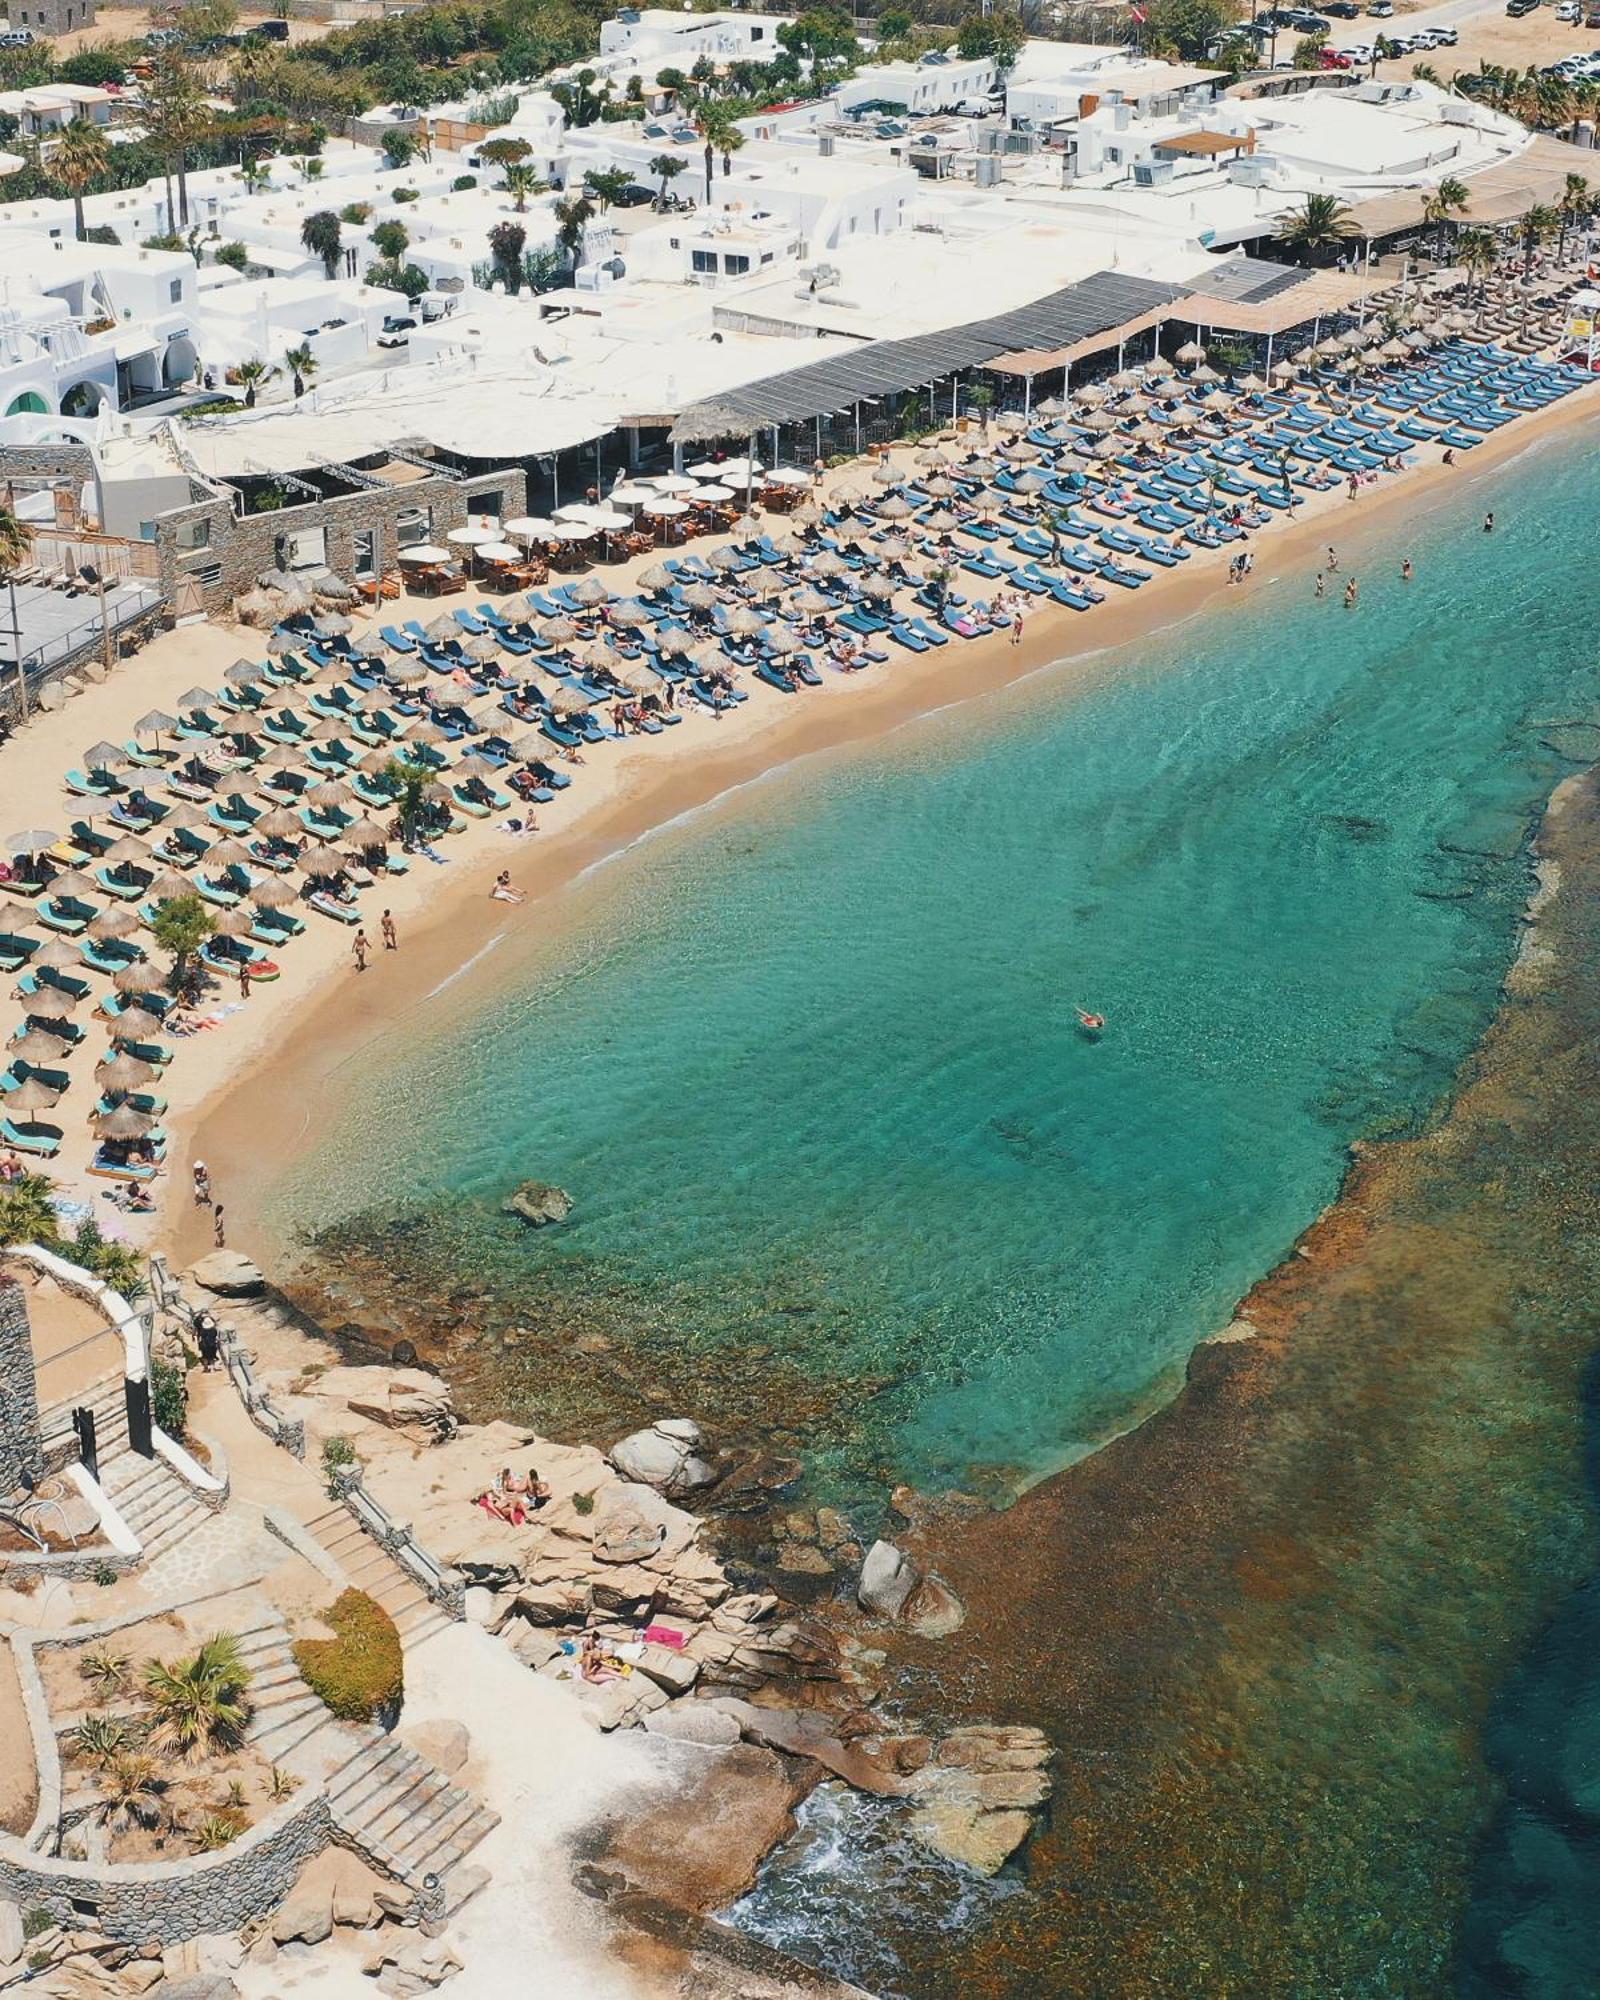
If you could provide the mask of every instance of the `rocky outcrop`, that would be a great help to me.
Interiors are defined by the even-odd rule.
[[[235,1250],[220,1249],[204,1255],[190,1268],[189,1276],[205,1290],[222,1297],[255,1297],[266,1290],[266,1281],[261,1271],[251,1260]]]
[[[890,1619],[898,1618],[921,1578],[921,1573],[912,1559],[891,1543],[880,1539],[872,1544],[865,1559],[857,1589],[858,1601],[863,1609]]]
[[[688,1418],[664,1419],[617,1442],[607,1455],[613,1467],[626,1478],[670,1494],[683,1494],[701,1490],[715,1483],[717,1474],[698,1452],[703,1440],[699,1427]]]
[[[452,1436],[458,1427],[450,1387],[443,1378],[418,1368],[405,1368],[390,1373],[386,1378],[380,1369],[350,1369],[330,1371],[332,1375],[356,1378],[345,1404],[352,1414],[433,1443]],[[329,1393],[337,1393],[342,1385],[336,1382]]]
[[[1047,1803],[1051,1788],[1046,1769],[1053,1753],[1041,1731],[1026,1726],[972,1725],[954,1731],[934,1748],[931,1759],[908,1778],[907,1790],[918,1803],[909,1823],[912,1834],[923,1846],[955,1863],[993,1876],[1015,1855],[1033,1831],[1036,1813]]]
[[[504,1213],[516,1216],[536,1228],[564,1222],[571,1212],[574,1203],[566,1191],[557,1186],[530,1180],[519,1185],[502,1205]]]

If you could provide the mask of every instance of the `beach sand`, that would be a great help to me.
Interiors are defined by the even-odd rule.
[[[164,1081],[169,1172],[156,1184],[159,1213],[149,1220],[125,1217],[84,1172],[94,1080],[83,1059],[53,1118],[68,1133],[61,1157],[48,1168],[63,1191],[91,1205],[108,1235],[152,1241],[181,1265],[211,1246],[211,1215],[187,1201],[191,1161],[204,1157],[227,1213],[230,1247],[271,1249],[252,1238],[252,1191],[307,1144],[338,1099],[330,1084],[347,1060],[449,981],[463,998],[493,988],[495,946],[514,930],[536,925],[553,948],[562,929],[561,893],[588,870],[646,834],[805,757],[870,748],[915,717],[986,695],[1047,668],[1089,684],[1118,647],[1186,621],[1217,600],[1318,565],[1324,548],[1358,528],[1369,545],[1376,521],[1400,522],[1448,486],[1476,480],[1547,435],[1600,419],[1596,384],[1499,431],[1448,469],[1434,447],[1420,449],[1415,464],[1348,499],[1343,488],[1307,496],[1291,521],[1276,517],[1252,538],[1256,573],[1237,587],[1226,581],[1230,549],[1207,551],[1086,613],[1030,605],[1020,644],[1003,634],[898,658],[854,676],[828,672],[821,687],[790,696],[751,682],[749,699],[719,720],[698,709],[676,730],[590,753],[567,792],[536,810],[539,834],[510,834],[501,823],[473,823],[443,844],[440,866],[416,856],[409,873],[364,893],[361,914],[374,950],[367,972],[355,973],[350,930],[309,912],[305,934],[284,948],[280,981],[254,985],[248,1002],[221,988],[210,1004],[224,1019],[182,1043]],[[208,620],[170,631],[53,714],[37,714],[0,751],[0,821],[64,829],[88,807],[64,793],[60,777],[96,739],[123,740],[146,709],[171,706],[192,683],[213,684],[238,656],[260,657],[261,633]],[[438,615],[437,599],[403,599],[384,607],[383,622]],[[527,900],[511,907],[488,893],[503,868]],[[401,948],[382,951],[377,922],[382,907],[393,911]],[[642,556],[605,574],[620,591],[653,559]],[[860,493],[860,465],[830,475],[830,487]]]
[[[1504,429],[1448,469],[1437,452],[1350,502],[1343,491],[1314,495],[1290,523],[1277,519],[1253,538],[1255,573],[1245,584],[1228,585],[1226,551],[1206,552],[1087,613],[1030,610],[1020,645],[1000,637],[956,644],[856,676],[829,675],[821,687],[790,698],[755,683],[750,700],[718,723],[701,714],[663,738],[631,740],[619,755],[593,756],[558,803],[538,809],[542,832],[532,839],[477,826],[450,843],[447,869],[418,863],[390,897],[402,938],[398,954],[377,953],[366,975],[352,974],[347,935],[309,935],[294,944],[278,987],[251,996],[249,1017],[185,1046],[170,1075],[173,1199],[160,1220],[160,1241],[182,1261],[208,1247],[207,1217],[180,1199],[191,1159],[205,1158],[244,1247],[274,1252],[283,1246],[251,1242],[252,1192],[315,1138],[319,1122],[337,1114],[339,1075],[353,1056],[449,982],[456,1002],[491,992],[496,978],[495,947],[513,926],[539,925],[543,947],[558,950],[564,924],[580,916],[565,892],[581,876],[653,830],[720,800],[805,757],[868,751],[916,717],[987,695],[1046,669],[1087,684],[1114,667],[1113,649],[1184,622],[1218,601],[1299,572],[1309,577],[1328,545],[1358,530],[1363,543],[1428,507],[1433,496],[1483,475],[1557,432],[1600,422],[1599,384]],[[489,898],[494,875],[508,865],[528,900],[514,909]]]

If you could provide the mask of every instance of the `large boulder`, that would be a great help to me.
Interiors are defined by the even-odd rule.
[[[892,1619],[899,1618],[910,1596],[921,1580],[921,1573],[912,1559],[891,1543],[880,1539],[874,1542],[866,1556],[857,1588],[858,1601],[864,1610]]]
[[[273,1918],[270,1933],[273,1941],[280,1945],[291,1943],[317,1944],[327,1939],[333,1929],[332,1888],[305,1881],[292,1890]]]
[[[453,1775],[463,1768],[470,1754],[470,1736],[465,1726],[454,1720],[441,1718],[407,1725],[400,1731],[400,1739],[444,1774]]]
[[[1034,1828],[1031,1814],[1021,1810],[990,1811],[958,1802],[943,1802],[923,1807],[910,1816],[909,1830],[918,1843],[944,1858],[986,1876],[995,1876],[1025,1842]]]
[[[503,1212],[517,1216],[535,1228],[564,1222],[572,1210],[573,1201],[566,1191],[557,1186],[530,1180],[519,1185],[503,1203]]]
[[[443,1378],[418,1368],[407,1368],[386,1376],[380,1369],[355,1371],[368,1378],[347,1397],[347,1405],[353,1414],[397,1430],[436,1441],[452,1437],[458,1427],[448,1383]]]
[[[219,1249],[203,1256],[190,1268],[189,1276],[204,1289],[222,1297],[250,1297],[260,1295],[265,1289],[265,1278],[257,1266],[248,1258],[235,1250]]]
[[[698,1426],[688,1419],[663,1419],[617,1442],[607,1455],[612,1465],[623,1477],[674,1495],[692,1492],[715,1483],[716,1474],[697,1451],[702,1439]]]
[[[710,1703],[696,1701],[676,1704],[652,1713],[646,1718],[643,1726],[648,1733],[705,1747],[724,1748],[740,1742],[741,1732],[737,1719]]]
[[[609,1508],[594,1524],[593,1552],[596,1559],[606,1564],[625,1565],[647,1561],[659,1551],[666,1539],[668,1525],[659,1518],[652,1518],[643,1508],[623,1498]]]

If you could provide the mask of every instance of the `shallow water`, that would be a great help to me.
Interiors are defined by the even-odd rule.
[[[1596,484],[1580,450],[1553,448],[1496,481],[1497,534],[1477,534],[1480,498],[1467,487],[1408,543],[1418,580],[1404,586],[1393,541],[1363,557],[1362,610],[1315,603],[1300,576],[1118,655],[1089,694],[1033,685],[905,729],[876,756],[804,766],[723,812],[636,849],[588,888],[576,949],[508,976],[496,1001],[365,1059],[350,1120],[278,1188],[279,1212],[343,1257],[365,1250],[372,1287],[457,1303],[492,1338],[460,1362],[477,1408],[511,1408],[583,1430],[683,1401],[723,1436],[787,1426],[824,1486],[849,1496],[887,1479],[1013,1487],[1098,1443],[1173,1388],[1184,1357],[1335,1190],[1351,1138],[1406,1129],[1428,1113],[1489,1014],[1522,892],[1525,820],[1568,754],[1599,744],[1588,600],[1550,586]],[[558,1181],[577,1198],[571,1224],[535,1236],[497,1211],[522,1176]],[[573,1372],[561,1334],[577,1329],[611,1345],[616,1366]],[[1098,1044],[1079,1033],[1077,1004],[1110,1016]],[[504,1355],[491,1336],[514,1321],[532,1341]],[[378,1161],[392,1201],[368,1207]]]

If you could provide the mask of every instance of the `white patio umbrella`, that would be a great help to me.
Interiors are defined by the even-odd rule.
[[[656,489],[641,483],[629,483],[613,488],[608,498],[610,505],[636,507],[644,505],[654,498]]]
[[[511,542],[491,542],[480,546],[476,552],[482,560],[498,563],[522,562],[524,552]]]
[[[692,496],[692,504],[726,504],[736,497],[734,489],[716,482],[706,482]]]
[[[650,483],[655,493],[670,496],[678,496],[698,490],[699,481],[679,474],[666,474],[653,479]],[[708,471],[708,476],[717,473],[720,469],[712,466]]]
[[[436,565],[449,561],[449,552],[445,549],[429,544],[420,544],[399,550],[397,560],[404,565],[424,566]]]
[[[687,501],[671,497],[663,497],[648,504],[644,511],[653,518],[671,519],[685,515],[690,511]]]
[[[812,482],[812,473],[798,467],[788,466],[777,468],[767,475],[768,484],[776,486],[809,487]]]
[[[555,522],[548,517],[517,516],[507,520],[503,525],[507,536],[525,540],[537,540],[548,539],[555,530]]]
[[[498,527],[492,528],[470,523],[447,531],[446,540],[454,546],[476,548],[498,540],[502,531]]]

